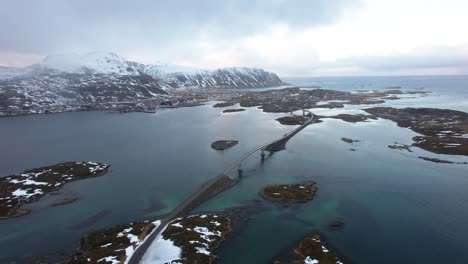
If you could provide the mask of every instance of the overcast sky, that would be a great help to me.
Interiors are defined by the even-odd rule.
[[[244,0],[144,0],[132,1],[110,0],[0,0],[0,66],[24,66],[40,61],[48,54],[83,53],[94,51],[111,51],[130,60],[146,63],[166,62],[209,69],[220,67],[237,66],[260,67],[277,73],[281,76],[448,74],[468,74],[468,0]]]

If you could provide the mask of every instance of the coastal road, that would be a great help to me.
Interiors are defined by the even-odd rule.
[[[222,173],[216,177],[211,179],[205,183],[195,192],[163,219],[158,219],[162,222],[135,251],[131,257],[126,263],[131,264],[139,264],[141,261],[147,250],[158,236],[171,221],[188,213],[194,208],[215,195],[225,190],[230,188],[236,184],[237,180],[229,176],[229,174],[233,169],[237,167],[246,159],[258,151],[263,150],[267,150],[269,146],[276,144],[280,144],[284,145],[291,138],[307,126],[313,122],[316,116],[307,110],[302,111],[307,112],[310,119],[303,124],[292,131],[282,136],[282,138],[274,140],[256,147],[245,154]]]

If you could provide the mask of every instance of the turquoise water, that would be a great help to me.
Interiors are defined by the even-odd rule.
[[[289,142],[286,150],[272,155],[262,164],[259,157],[254,156],[244,165],[245,177],[238,185],[203,205],[196,210],[220,210],[232,207],[263,204],[264,208],[251,216],[246,228],[236,235],[220,253],[222,263],[269,263],[278,254],[292,246],[304,236],[313,232],[323,233],[329,242],[350,263],[468,263],[468,166],[462,165],[432,163],[418,159],[421,155],[468,162],[467,157],[436,155],[420,150],[410,153],[386,148],[394,142],[409,144],[415,132],[397,127],[393,122],[383,120],[353,124],[333,119],[322,123],[310,125]],[[28,216],[0,222],[0,263],[26,263],[31,257],[72,250],[78,245],[80,237],[91,230],[148,218],[167,213],[208,179],[217,175],[245,152],[257,145],[282,135],[294,127],[279,125],[274,119],[282,114],[267,114],[251,107],[245,112],[226,114],[209,106],[161,111],[155,114],[120,114],[101,112],[86,112],[4,118],[0,119],[0,175],[9,175],[30,168],[71,160],[94,160],[112,164],[111,173],[102,177],[68,184],[62,190],[62,196],[49,196],[29,206],[34,211]],[[314,200],[306,204],[284,207],[266,203],[257,195],[260,188],[268,184],[295,182],[305,180],[316,180],[319,190]],[[457,108],[464,108],[465,93],[435,91],[431,97],[391,102],[400,106],[428,103],[432,98],[449,97]],[[241,144],[224,152],[217,152],[210,148],[211,142],[223,138],[239,139]],[[79,196],[81,200],[64,206],[50,207],[50,203],[69,194]],[[344,220],[345,228],[338,230],[329,230],[326,223],[336,219]],[[341,136],[358,139],[362,141],[351,145],[341,141]],[[453,89],[461,89],[466,83],[462,78]],[[356,111],[354,106],[339,111]],[[337,111],[314,109],[323,113]],[[352,84],[342,83],[343,90]]]

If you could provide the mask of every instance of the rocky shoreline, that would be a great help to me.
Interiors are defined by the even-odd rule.
[[[123,263],[134,252],[135,248],[141,244],[144,240],[160,223],[159,221],[152,222],[148,221],[143,221],[122,225],[118,225],[114,227],[89,233],[82,238],[80,243],[80,247],[69,261],[64,262],[64,264],[100,263]]]
[[[162,234],[162,239],[171,241],[176,247],[180,247],[181,251],[180,259],[173,259],[171,263],[174,262],[188,264],[204,263],[209,264],[213,263],[218,258],[213,253],[220,245],[228,233],[232,231],[230,218],[213,214],[204,214],[202,215],[193,215],[177,219],[170,223]]]
[[[273,202],[280,203],[300,203],[308,201],[312,199],[318,189],[314,186],[316,183],[312,181],[306,181],[306,182],[295,184],[275,185],[271,185],[264,188],[260,191],[260,195],[265,199]]]
[[[275,260],[274,264],[332,264],[344,264],[337,255],[327,247],[327,245],[323,238],[319,234],[315,234],[310,236],[305,237],[293,251],[296,258],[292,260]]]
[[[219,140],[217,141],[216,141],[211,144],[211,148],[215,149],[216,150],[224,150],[232,147],[238,144],[240,142],[236,140]]]
[[[310,117],[306,116],[292,115],[290,116],[286,116],[275,119],[277,121],[281,124],[284,125],[302,125],[306,122],[309,121]]]
[[[361,93],[356,93],[334,90],[321,89],[305,90],[296,87],[263,91],[257,92],[246,92],[227,100],[222,104],[231,105],[239,103],[241,107],[257,107],[265,112],[272,113],[285,113],[301,109],[322,108],[342,108],[346,104],[356,105],[365,104],[377,104],[385,102],[385,100],[391,100],[400,99],[399,95],[411,94],[418,93],[425,94],[425,92],[418,91],[412,92],[404,92],[400,90],[390,90]]]
[[[58,190],[63,187],[66,183],[83,179],[100,176],[104,174],[108,171],[109,165],[101,163],[86,161],[88,162],[67,162],[54,165],[27,170],[20,174],[7,176],[0,178],[0,220],[14,217],[18,217],[29,213],[29,211],[20,208],[22,205],[36,201],[47,194]]]
[[[408,128],[422,135],[413,137],[414,142],[412,145],[431,152],[439,154],[460,155],[468,156],[468,113],[447,109],[423,108],[404,108],[400,109],[388,107],[377,107],[373,108],[363,109],[367,112],[377,117],[391,120],[397,123],[398,126]]]

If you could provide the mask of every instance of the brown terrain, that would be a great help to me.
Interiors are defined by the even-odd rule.
[[[209,264],[214,263],[217,257],[212,252],[217,249],[230,231],[231,233],[231,222],[229,218],[222,216],[207,214],[209,215],[194,215],[177,219],[170,223],[166,229],[162,234],[163,238],[167,240],[171,240],[174,244],[182,249],[181,259],[173,262],[187,264],[194,264],[198,263]]]
[[[294,254],[296,255],[297,259],[289,261],[280,261],[278,260],[274,261],[274,264],[299,264],[308,263],[331,264],[337,264],[342,263],[336,254],[326,247],[326,244],[322,238],[318,235],[312,235],[312,236],[304,238],[300,243],[294,250]]]
[[[124,225],[120,225],[107,229],[93,232],[83,237],[81,240],[79,249],[66,264],[99,263],[112,263],[116,262],[120,263],[124,263],[126,256],[126,249],[130,247],[135,247],[155,228],[155,224],[148,221],[143,222],[137,222]]]
[[[317,187],[314,186],[315,182],[311,181],[307,181],[299,184],[275,185],[267,186],[261,190],[260,195],[264,198],[271,201],[281,203],[298,203],[305,202],[312,199],[317,191]]]
[[[216,150],[224,150],[232,147],[238,144],[240,142],[236,140],[219,140],[217,141],[216,141],[211,144],[211,148],[215,149]]]

